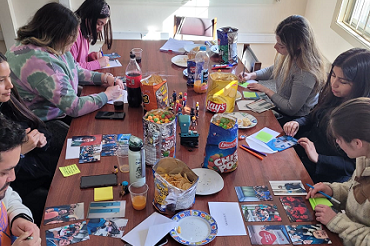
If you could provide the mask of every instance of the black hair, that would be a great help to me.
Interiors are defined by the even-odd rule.
[[[26,134],[24,129],[22,129],[20,125],[14,122],[13,122],[0,113],[0,140],[1,138],[0,145],[0,161],[1,159],[1,153],[4,152],[11,150],[19,146],[24,142],[26,138]]]

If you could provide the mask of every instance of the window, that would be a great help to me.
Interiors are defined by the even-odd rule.
[[[345,10],[345,14],[343,20],[344,23],[349,26],[352,30],[360,35],[368,41],[370,41],[370,0],[352,0],[354,1],[349,1]]]

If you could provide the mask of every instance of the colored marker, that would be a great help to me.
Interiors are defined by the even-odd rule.
[[[266,154],[258,151],[245,145],[241,145],[244,147],[258,154],[264,156],[268,156]]]
[[[319,191],[317,192],[323,195],[330,200],[338,204],[341,204],[341,202],[334,198],[321,191]],[[311,184],[306,183],[307,186],[313,189],[314,189],[314,186],[310,185]]]
[[[239,147],[251,154],[260,159],[261,160],[263,160],[263,157],[252,151],[246,148],[244,148],[241,144]]]

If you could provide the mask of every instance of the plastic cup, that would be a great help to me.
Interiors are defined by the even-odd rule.
[[[120,100],[116,100],[118,101],[114,101],[114,109],[117,111],[122,111],[124,108],[124,102]]]
[[[141,186],[135,186],[139,184],[138,182],[135,182],[129,185],[129,191],[132,205],[135,210],[143,210],[145,207],[146,209],[147,198],[148,186],[149,185],[145,184]]]
[[[119,170],[124,173],[128,173],[129,171],[128,153],[128,144],[125,150],[123,147],[124,146],[119,146],[116,152],[117,160],[118,160]]]
[[[134,54],[135,54],[135,58],[137,63],[140,64],[142,59],[142,54],[143,50],[140,48],[134,48],[130,51]]]

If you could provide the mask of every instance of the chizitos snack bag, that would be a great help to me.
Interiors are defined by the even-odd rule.
[[[238,84],[238,79],[235,75],[230,73],[225,73],[218,72],[210,74],[209,84],[207,92],[206,103],[206,107],[209,111],[217,113],[230,113],[234,111],[236,94],[237,94]]]
[[[205,151],[205,156],[204,161],[202,167],[212,169],[218,172],[223,173],[234,171],[237,167],[238,159],[237,153],[238,137],[238,126],[235,118],[224,114],[216,114],[212,117]]]

